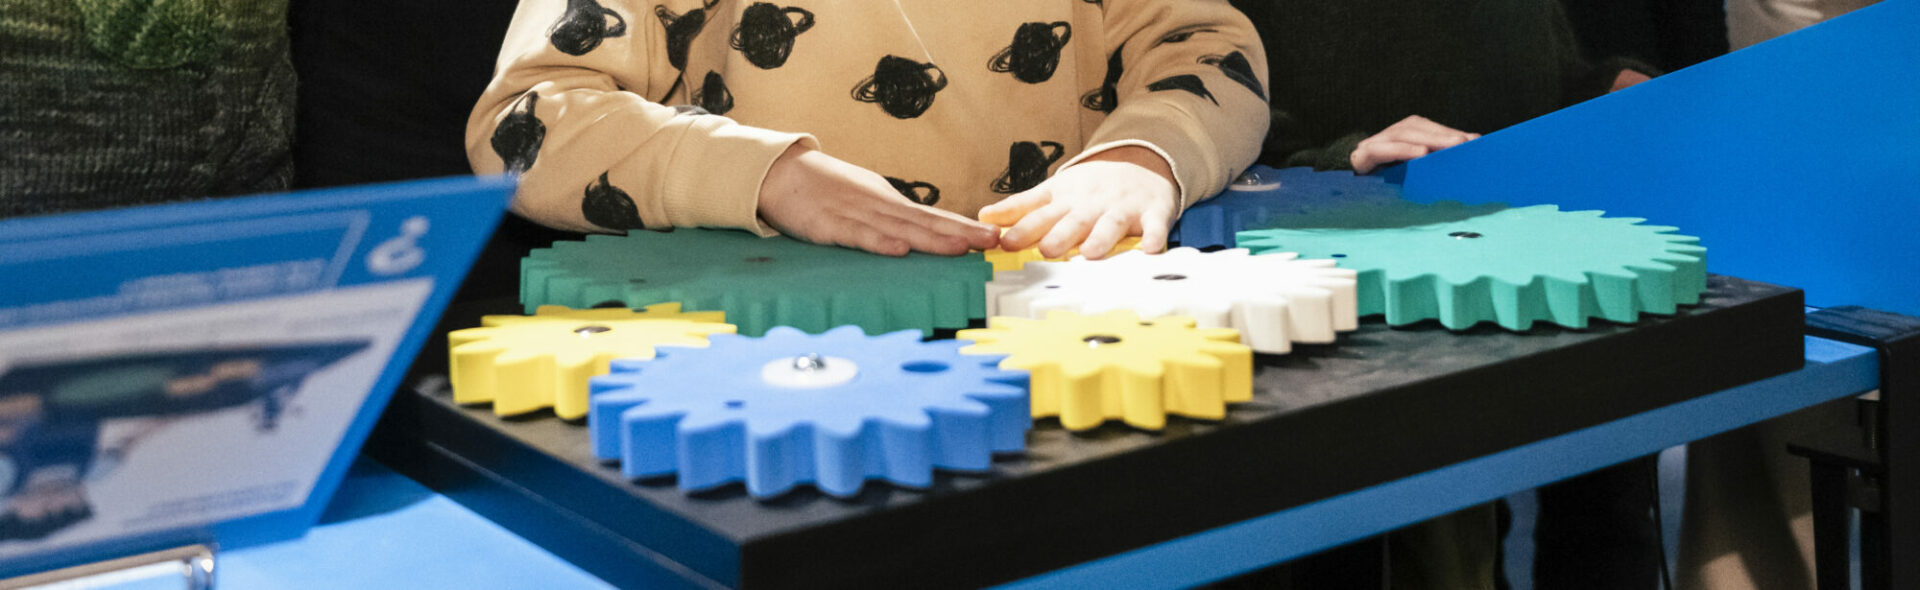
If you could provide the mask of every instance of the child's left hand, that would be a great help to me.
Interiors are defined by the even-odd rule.
[[[1153,150],[1138,146],[1122,146],[1100,152],[1058,172],[1037,186],[980,210],[979,220],[1009,229],[999,238],[1002,249],[1017,250],[1039,244],[1041,254],[1050,258],[1063,256],[1077,246],[1088,260],[1105,258],[1120,239],[1135,235],[1141,236],[1140,249],[1153,254],[1164,250],[1170,226],[1178,212],[1177,187],[1169,164]]]

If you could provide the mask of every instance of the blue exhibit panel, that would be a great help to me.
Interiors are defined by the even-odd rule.
[[[333,389],[329,394],[363,400],[342,412],[310,414],[317,425],[285,444],[333,450],[322,462],[284,462],[248,455],[250,448],[222,448],[221,458],[285,464],[287,472],[277,480],[299,488],[286,494],[299,504],[270,500],[197,473],[182,475],[171,496],[103,492],[93,498],[115,498],[121,528],[58,531],[44,539],[13,539],[0,563],[0,578],[192,543],[212,542],[227,549],[298,537],[316,522],[412,359],[501,216],[515,186],[513,179],[462,177],[0,220],[0,275],[33,279],[0,284],[0,332],[60,329],[79,321],[137,335],[142,325],[129,319],[218,310],[220,306],[398,285],[427,285],[424,300],[397,317],[384,337],[397,339],[367,390]],[[116,367],[114,363],[211,358],[193,353],[201,348],[233,349],[229,341],[282,339],[311,348],[301,334],[255,333],[250,319],[209,326],[205,337],[166,340],[154,351],[135,338],[96,356],[58,350],[42,360],[31,350],[0,350],[0,377],[19,379],[44,366]],[[190,442],[148,446],[132,457],[199,456],[204,451]],[[149,526],[131,515],[141,510],[179,514]],[[155,485],[124,478],[111,483],[123,490]],[[109,520],[98,515],[75,526]],[[301,351],[291,344],[267,348]]]
[[[1912,260],[1920,241],[1913,238],[1920,210],[1920,75],[1920,0],[1889,0],[1820,24],[1507,129],[1408,163],[1405,172],[1405,197],[1421,201],[1507,202],[1515,205],[1556,204],[1565,209],[1601,209],[1616,215],[1642,217],[1702,238],[1711,272],[1804,288],[1810,305],[1858,305],[1912,315],[1920,314],[1920,265]]]
[[[1879,384],[1879,359],[1874,349],[1806,336],[1806,365],[1802,370],[1373,487],[1005,585],[1005,589],[1100,588],[1120,579],[1130,588],[1179,588],[1221,579],[1415,523],[1522,490],[1535,487],[1838,398],[1874,389]]]

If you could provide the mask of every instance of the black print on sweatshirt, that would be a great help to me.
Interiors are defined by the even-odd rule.
[[[721,75],[713,71],[709,71],[705,76],[702,87],[695,94],[701,107],[710,114],[723,115],[734,107],[734,100]]]
[[[940,191],[936,186],[929,183],[917,181],[912,182],[889,176],[884,176],[894,189],[907,198],[919,204],[931,206],[938,203],[940,196]]]
[[[1149,91],[1183,90],[1207,99],[1217,106],[1218,102],[1206,87],[1204,83],[1198,76],[1190,74],[1171,76],[1148,85]]]
[[[1016,31],[1012,44],[995,55],[989,65],[989,70],[1000,73],[1012,73],[1016,79],[1029,84],[1035,84],[1047,81],[1054,73],[1058,65],[1061,52],[1071,37],[1071,25],[1066,22],[1045,23],[1041,22],[1022,23]]]
[[[1009,168],[992,184],[992,190],[997,193],[1014,194],[1027,190],[1041,183],[1047,176],[1048,168],[1064,154],[1064,145],[1049,141],[1042,141],[1037,144],[1033,142],[1014,142],[1009,149]]]
[[[533,165],[543,142],[546,129],[544,123],[537,118],[535,110],[539,96],[533,92],[528,92],[514,102],[508,113],[500,122],[490,140],[491,146],[504,163],[505,170],[512,173],[523,173]]]
[[[707,20],[707,12],[717,4],[718,0],[709,0],[703,3],[703,8],[690,10],[686,14],[676,15],[663,5],[656,5],[654,9],[656,16],[663,26],[669,63],[677,70],[685,71],[689,49],[693,40],[703,29]]]
[[[1195,34],[1204,33],[1211,33],[1218,32],[1214,29],[1208,28],[1194,28],[1190,29],[1176,31],[1165,36],[1160,39],[1159,44],[1169,44],[1182,43],[1190,40]]]
[[[929,109],[937,92],[947,87],[948,79],[936,65],[888,54],[880,59],[873,75],[865,79],[853,89],[852,96],[857,101],[879,104],[885,112],[896,118],[903,119],[916,118]]]
[[[782,7],[769,3],[759,2],[751,5],[742,13],[740,22],[733,31],[730,41],[731,47],[742,52],[749,62],[762,69],[773,69],[784,65],[791,53],[796,37],[814,26],[814,17],[811,12],[797,7]]]
[[[1244,86],[1263,100],[1267,98],[1250,63],[1244,55],[1238,50],[1224,56],[1218,55],[1204,55],[1198,59],[1199,63],[1216,66],[1230,79]]]
[[[1123,67],[1121,53],[1124,48],[1124,41],[1120,46],[1116,47],[1108,60],[1106,76],[1101,87],[1082,96],[1081,104],[1085,108],[1100,112],[1111,113],[1117,106],[1117,84],[1123,74]]]
[[[598,179],[587,186],[582,204],[582,213],[589,222],[601,227],[617,230],[643,229],[644,225],[638,213],[636,205],[625,191],[609,183],[608,172],[603,172]]]
[[[593,0],[567,0],[567,7],[563,15],[548,31],[549,40],[559,51],[576,56],[582,56],[599,46],[604,39],[623,36],[626,32],[626,21],[616,12],[601,6]]]

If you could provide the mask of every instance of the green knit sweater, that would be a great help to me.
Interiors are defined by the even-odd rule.
[[[1263,37],[1269,64],[1273,122],[1260,162],[1272,166],[1311,166],[1321,169],[1350,169],[1349,156],[1359,141],[1410,115],[1420,115],[1462,131],[1488,133],[1604,93],[1619,70],[1629,68],[1652,74],[1653,68],[1623,60],[1609,60],[1596,64],[1583,60],[1558,0],[1234,0],[1234,4],[1251,18]]]
[[[287,0],[0,0],[0,109],[0,217],[90,209],[284,189],[290,180],[294,88],[286,25]]]

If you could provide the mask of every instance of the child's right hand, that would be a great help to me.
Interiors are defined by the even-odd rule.
[[[998,228],[948,212],[909,201],[878,174],[797,143],[775,160],[762,183],[758,208],[761,219],[785,235],[810,242],[837,245],[892,256],[905,256],[910,250],[953,256],[998,245]]]
[[[1365,175],[1380,166],[1411,160],[1480,137],[1478,133],[1468,133],[1445,126],[1414,114],[1359,142],[1349,157],[1354,172]]]

